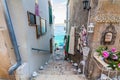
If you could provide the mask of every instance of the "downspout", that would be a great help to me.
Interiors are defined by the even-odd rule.
[[[17,41],[15,36],[15,32],[14,31],[12,22],[9,11],[8,7],[7,2],[6,0],[1,0],[2,2],[3,9],[6,22],[9,33],[10,37],[14,50],[16,58],[16,61],[17,63],[10,67],[8,71],[11,76],[15,70],[21,65],[21,58],[18,47]]]

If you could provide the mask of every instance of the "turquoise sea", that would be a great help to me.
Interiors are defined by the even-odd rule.
[[[54,41],[55,39],[55,43],[57,43],[57,47],[63,47],[64,45],[64,39],[65,33],[64,26],[55,26],[54,32],[55,36]]]

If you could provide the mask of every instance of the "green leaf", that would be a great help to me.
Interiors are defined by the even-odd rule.
[[[96,48],[96,52],[100,53],[99,54],[99,56],[102,56],[102,51],[106,50],[107,48],[108,47],[100,46],[97,50]]]

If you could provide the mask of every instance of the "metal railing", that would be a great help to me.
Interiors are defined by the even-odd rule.
[[[50,54],[50,51],[48,50],[39,49],[35,48],[32,48],[32,50],[39,51],[45,52],[49,52]]]

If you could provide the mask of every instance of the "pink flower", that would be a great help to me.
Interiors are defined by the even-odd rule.
[[[120,68],[120,62],[118,65],[118,68]]]
[[[117,60],[118,58],[119,57],[115,54],[113,54],[112,57],[112,59]]]
[[[108,58],[109,56],[109,52],[105,51],[103,51],[102,54],[104,58]]]
[[[116,52],[116,48],[112,48],[111,50],[112,52]]]

